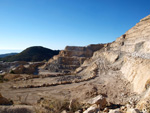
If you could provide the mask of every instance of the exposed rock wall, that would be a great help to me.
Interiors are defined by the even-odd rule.
[[[77,74],[82,75],[90,75],[91,70],[96,66],[97,67],[98,75],[96,76],[101,76],[102,74],[109,75],[107,74],[113,71],[122,73],[122,75],[120,74],[122,76],[130,82],[133,87],[132,91],[138,94],[143,94],[148,88],[149,90],[150,82],[150,55],[150,15],[143,19],[133,27],[120,37],[110,44],[106,44],[101,50],[94,52],[94,55],[89,59],[84,61],[83,65],[76,70]]]
[[[127,56],[124,59],[124,63],[121,69],[121,71],[126,78],[133,84],[133,90],[138,93],[142,93],[144,91],[148,88],[149,88],[150,82],[150,61],[149,59],[135,58]]]
[[[125,33],[125,36],[122,43],[124,44],[121,47],[120,45],[120,50],[121,52],[125,52],[127,56],[125,56],[124,61],[124,63],[121,69],[121,71],[126,78],[133,84],[133,90],[138,93],[142,93],[147,87],[147,82],[150,78],[149,74],[150,74],[149,68],[150,68],[150,31],[150,15],[140,20],[140,22],[138,23],[132,28]],[[120,39],[122,38],[124,37],[120,37]]]
[[[86,47],[69,46],[66,47],[65,50],[60,51],[59,55],[55,56],[46,63],[43,67],[45,69],[49,70],[53,72],[63,72],[65,73],[72,72],[82,64],[83,64],[84,61],[88,58],[92,57],[93,53],[98,50],[102,48],[105,45],[103,44],[97,44],[95,45],[90,45]]]
[[[129,53],[135,52],[139,52],[146,53],[150,52],[149,39],[150,41],[150,16],[147,16],[138,23],[133,27],[129,30],[123,35],[117,39],[115,40],[117,41],[113,42],[110,46],[112,51],[113,50],[118,50],[126,52],[131,52]]]

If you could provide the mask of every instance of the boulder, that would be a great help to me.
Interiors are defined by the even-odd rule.
[[[107,103],[106,98],[101,95],[99,95],[93,98],[88,101],[89,104],[97,104],[95,105],[99,106],[100,109],[104,109],[105,108]]]

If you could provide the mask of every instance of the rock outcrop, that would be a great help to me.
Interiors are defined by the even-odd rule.
[[[89,100],[88,100],[87,104],[90,104],[91,105],[88,109],[83,112],[84,113],[97,113],[101,111],[99,110],[104,110],[104,109],[106,106],[107,102],[105,97],[101,95],[99,95],[95,97]]]
[[[98,50],[102,48],[105,45],[103,44],[98,44],[94,45],[90,45],[86,47],[69,46],[66,47],[65,50],[60,51],[60,53],[56,56],[55,56],[46,63],[43,67],[44,69],[49,70],[53,72],[59,72],[68,73],[72,72],[81,65],[82,65],[85,60],[91,57],[92,57],[93,53]]]

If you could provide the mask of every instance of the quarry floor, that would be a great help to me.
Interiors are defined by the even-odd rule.
[[[62,85],[46,87],[32,88],[28,88],[14,89],[10,88],[14,85],[19,86],[30,84],[34,84],[33,85],[37,84],[50,83],[55,81],[55,82],[63,76],[57,77],[37,78],[33,79],[17,81],[10,81],[2,83],[0,83],[0,91],[3,96],[14,101],[15,104],[19,104],[36,105],[38,101],[42,98],[48,98],[46,99],[55,98],[65,100],[78,99],[82,102],[86,101],[87,100],[92,97],[94,97],[99,94],[105,95],[107,97],[107,101],[114,104],[124,104],[129,101],[132,97],[136,96],[136,94],[132,92],[132,87],[129,82],[125,79],[119,71],[113,71],[111,70],[97,75],[96,78],[92,79],[91,80],[78,83],[74,83]],[[75,76],[73,75],[69,75],[70,76]],[[65,76],[69,76],[67,75],[65,75]]]

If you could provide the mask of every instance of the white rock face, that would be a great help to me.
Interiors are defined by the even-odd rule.
[[[101,108],[99,109],[104,109],[107,103],[106,98],[101,95],[96,96],[95,98],[93,98],[87,102],[90,104],[95,104]]]
[[[144,91],[145,91],[146,85],[150,84],[146,81],[150,80],[150,75],[149,77],[150,71],[150,60],[148,59],[136,58],[128,57],[128,56],[124,58],[124,63],[121,69],[121,71],[126,78],[133,84],[133,90],[138,93],[140,94],[141,93]]]
[[[98,107],[92,106],[90,107],[85,111],[82,113],[96,113],[100,110],[97,108]]]

